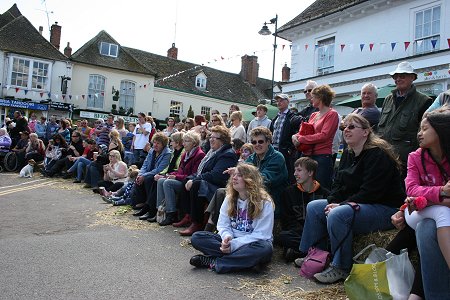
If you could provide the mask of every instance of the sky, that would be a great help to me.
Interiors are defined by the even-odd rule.
[[[299,1],[285,0],[270,1],[266,0],[230,0],[226,1],[204,0],[166,0],[162,1],[146,0],[113,1],[107,0],[79,0],[75,1],[59,0],[0,0],[0,13],[6,12],[15,2],[21,12],[37,29],[40,25],[44,27],[43,37],[49,38],[49,25],[57,22],[62,28],[60,50],[63,51],[69,41],[73,49],[73,53],[102,30],[106,31],[121,45],[165,56],[173,42],[178,49],[178,59],[238,74],[241,67],[241,55],[258,55],[259,77],[271,79],[272,75],[274,36],[264,36],[257,34],[263,24],[278,15],[278,28],[294,18],[315,0],[303,0]],[[290,42],[278,37],[275,65],[275,81],[281,81],[281,70],[285,63],[290,67]],[[273,24],[268,26],[272,33],[275,28]]]

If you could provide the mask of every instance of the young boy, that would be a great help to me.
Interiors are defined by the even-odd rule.
[[[296,179],[296,184],[290,186],[285,189],[281,196],[281,224],[282,230],[279,235],[279,241],[283,248],[283,256],[288,263],[303,255],[298,251],[306,215],[306,206],[310,201],[318,199],[326,199],[329,193],[329,191],[319,185],[321,184],[315,180],[315,175],[318,165],[316,161],[308,157],[301,157],[294,163],[295,169],[294,175]]]

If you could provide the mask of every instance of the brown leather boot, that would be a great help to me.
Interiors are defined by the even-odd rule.
[[[191,223],[190,215],[189,214],[185,214],[185,215],[181,221],[171,224],[175,227],[188,227]]]
[[[190,236],[194,233],[198,231],[202,231],[203,229],[203,225],[199,223],[193,222],[192,223],[188,228],[178,233],[182,236]]]

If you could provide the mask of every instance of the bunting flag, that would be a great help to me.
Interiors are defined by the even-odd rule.
[[[48,93],[48,98],[51,98],[51,92]]]
[[[16,93],[18,93],[20,89],[19,88],[15,88]]]
[[[308,49],[309,45],[307,44],[304,45],[305,53]],[[450,38],[449,40],[449,45],[450,43]]]
[[[69,95],[69,99],[71,100],[72,99],[72,95]]]
[[[448,44],[448,48],[450,48],[450,38],[447,39]]]
[[[437,41],[438,40],[435,39],[431,40],[431,42],[433,49],[435,49],[437,42]]]
[[[82,98],[84,101],[85,99],[85,95],[83,93]]]
[[[407,40],[406,42],[404,42],[405,50],[405,52],[408,48],[410,44],[409,40],[408,42]]]
[[[391,42],[391,48],[393,52],[397,43],[395,42]]]
[[[42,92],[39,93],[41,98],[42,98],[44,93]]]
[[[370,51],[372,52],[374,45],[374,43],[370,43],[369,46]]]
[[[317,50],[319,46],[318,44],[315,44],[315,50]]]
[[[28,95],[26,94],[30,91],[27,90],[24,90],[25,95]]]
[[[422,41],[424,40],[417,40],[416,43],[419,48],[422,44],[424,42]]]
[[[144,88],[148,87],[146,86],[148,85],[144,84]]]
[[[90,100],[92,95],[90,93],[89,95],[88,93],[88,97]]]
[[[283,43],[282,48],[283,51],[285,47],[285,46]]]
[[[64,94],[62,94],[62,99],[65,100],[66,95]]]
[[[290,51],[292,49],[292,45],[293,44],[289,45]]]
[[[366,44],[360,44],[360,51],[362,52],[365,45]]]
[[[342,53],[345,46],[345,44],[341,44],[340,47]]]

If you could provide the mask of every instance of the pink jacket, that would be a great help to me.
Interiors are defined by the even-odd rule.
[[[427,152],[426,152],[424,157],[426,169],[425,173],[421,159],[421,152],[424,150],[420,148],[415,151],[410,153],[408,157],[407,170],[407,176],[405,180],[407,195],[413,197],[424,196],[429,201],[437,203],[440,201],[440,187],[446,184],[437,165],[434,162]],[[447,173],[450,174],[450,163],[444,158],[443,166]]]
[[[332,154],[332,145],[335,134],[339,124],[339,119],[338,114],[333,108],[320,119],[315,123],[313,123],[314,120],[319,113],[320,112],[316,112],[310,115],[309,123],[314,124],[315,133],[311,135],[302,136],[298,135],[298,141],[302,144],[314,144],[313,150],[303,154],[308,155]]]

